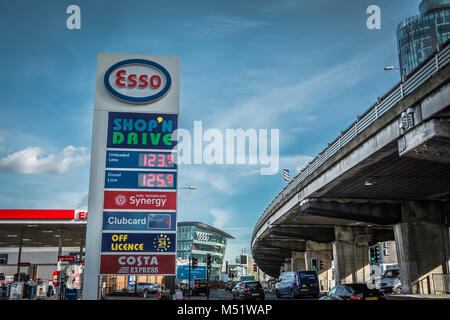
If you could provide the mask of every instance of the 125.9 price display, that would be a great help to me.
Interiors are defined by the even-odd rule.
[[[150,188],[154,187],[159,188],[173,188],[174,186],[174,174],[172,173],[153,173],[149,172],[151,173],[139,173],[138,176],[138,186],[141,187]]]

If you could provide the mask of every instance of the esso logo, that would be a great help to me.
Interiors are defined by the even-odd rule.
[[[105,86],[108,92],[118,99],[126,102],[139,103],[151,103],[161,98],[167,93],[171,86],[171,78],[169,73],[164,67],[157,63],[149,60],[139,59],[128,59],[117,63],[110,67],[105,74],[104,79]]]

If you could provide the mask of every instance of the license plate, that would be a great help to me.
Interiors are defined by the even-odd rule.
[[[366,300],[378,300],[378,298],[376,297],[367,297]]]
[[[310,291],[307,289],[301,289],[301,291]]]
[[[259,296],[259,293],[255,293],[253,294],[251,295],[253,296]]]

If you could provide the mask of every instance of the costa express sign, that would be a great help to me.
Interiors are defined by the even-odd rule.
[[[108,92],[116,98],[125,102],[138,103],[148,103],[153,102],[161,98],[169,91],[172,82],[170,74],[164,67],[157,63],[149,60],[141,59],[128,59],[116,63],[107,70],[104,77],[104,84]]]
[[[101,255],[101,262],[100,273],[103,274],[158,274],[158,275],[171,274],[175,274],[175,255]]]

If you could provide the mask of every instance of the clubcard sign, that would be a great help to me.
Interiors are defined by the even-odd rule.
[[[176,275],[177,172],[176,159],[176,141],[172,141],[172,134],[178,127],[179,97],[179,57],[144,55],[129,55],[106,53],[100,53],[98,57],[94,109],[94,116],[89,197],[86,246],[85,287],[83,291],[83,299],[97,299],[98,275]]]

